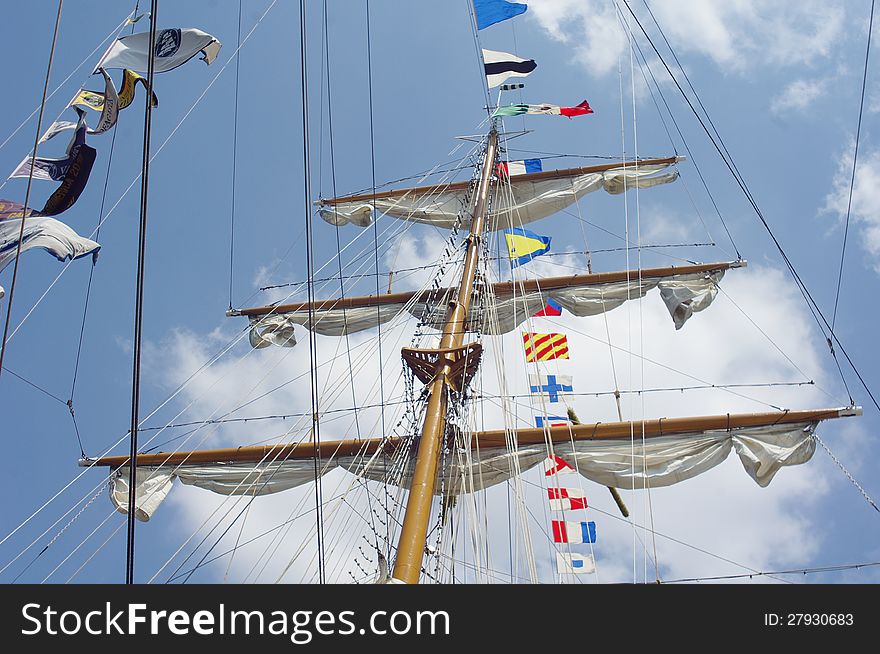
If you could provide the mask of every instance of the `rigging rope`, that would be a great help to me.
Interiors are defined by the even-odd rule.
[[[231,197],[230,230],[229,279],[229,309],[231,310],[233,306],[234,258],[235,212],[236,172],[239,92],[240,62],[242,6],[242,0],[239,0],[237,32],[238,43],[235,55],[236,61],[234,107],[233,123],[232,164]]]
[[[64,525],[42,549],[19,573],[13,580],[13,583],[19,579],[62,535],[82,514],[103,492],[100,490],[93,495],[71,519]],[[18,557],[5,566],[0,573],[10,566]]]
[[[635,78],[635,49],[633,45],[634,41],[631,24],[629,20],[624,21],[624,15],[615,1],[615,8],[628,40],[629,48],[633,134],[635,160],[639,161],[639,156]],[[659,562],[657,554],[656,539],[653,535],[654,531],[654,518],[651,489],[647,472],[647,462],[643,457],[643,490],[646,490],[646,511],[650,521],[652,537],[653,555],[652,559],[656,581],[660,582]],[[635,190],[637,231],[638,281],[640,288],[642,284],[641,218],[640,209],[640,187],[636,183]],[[640,350],[639,354],[641,387],[644,388],[645,365],[644,352],[644,320],[643,315],[644,297],[638,301]],[[645,452],[645,394],[639,394],[642,424],[641,435],[641,442],[642,452]],[[643,542],[643,548],[645,553],[644,564],[644,578],[647,583],[647,572],[649,553]]]
[[[590,256],[594,254],[623,252],[627,249],[639,249],[635,247],[618,247],[579,251],[549,252],[542,254],[542,259],[558,257],[570,257],[578,255]],[[715,247],[716,243],[706,242],[700,243],[685,243],[641,245],[641,249],[658,249],[704,247]],[[379,278],[395,275],[394,280],[400,280],[399,273],[409,273],[437,268],[437,262],[426,265],[379,272]],[[299,287],[304,286],[307,282],[299,281],[260,287],[259,291],[263,291],[294,286]],[[367,272],[352,276],[346,276],[345,279],[354,280],[376,276],[375,272]],[[510,257],[503,256],[501,257],[489,257],[488,261],[507,261]],[[339,280],[338,275],[331,278],[316,279],[315,282],[326,282]],[[577,270],[581,269],[571,266],[564,266],[564,264],[555,264]],[[581,216],[581,223],[588,224]]]
[[[867,79],[872,40],[875,5],[875,0],[872,0],[871,5],[863,78],[862,83],[859,114],[854,149],[852,172],[845,223],[845,230],[842,245],[837,286],[831,325],[832,336],[836,325],[844,265],[846,249],[849,230],[857,167],[861,132],[865,103]]]
[[[327,2],[323,0],[322,5],[322,91],[324,80],[323,70],[326,64],[328,141],[331,175],[331,182],[333,197],[337,197],[337,182],[335,160],[332,101],[331,62],[330,52],[331,48]],[[349,374],[349,382],[352,400],[352,407],[358,407],[354,376],[354,368],[352,364],[350,335],[347,328],[344,335]],[[345,300],[345,287],[343,279],[342,253],[339,221],[335,221],[336,256],[339,274],[340,300]],[[374,546],[377,553],[381,556],[377,532],[373,520],[373,510],[368,493],[368,509],[371,519],[371,526],[375,537]],[[354,410],[355,433],[358,440],[362,438],[358,411]],[[321,120],[322,126],[320,130],[321,138],[323,138],[323,112],[321,112]],[[347,324],[347,310],[343,308],[343,319]],[[380,400],[381,405],[385,403],[384,392]],[[319,165],[319,174],[323,174],[323,165]]]
[[[300,40],[300,64],[303,152],[304,216],[306,232],[306,252],[308,277],[309,327],[314,325],[314,310],[312,304],[314,300],[313,263],[314,259],[313,218],[311,207],[310,135],[309,128],[306,7],[304,0],[299,0]],[[322,499],[322,483],[320,477],[321,454],[320,445],[320,419],[318,409],[319,396],[316,366],[317,345],[315,332],[309,329],[309,348],[310,396],[312,416],[312,437],[316,445],[314,461],[316,517],[316,538],[318,553],[318,573],[319,583],[325,584]]]
[[[66,404],[70,413],[83,459],[86,456],[76,420],[73,404],[84,337],[84,332],[86,324],[91,290],[97,260],[93,257],[91,261],[81,324],[81,329],[78,341],[76,357],[69,398]],[[97,241],[100,235],[100,228],[104,214],[104,210],[117,134],[116,125],[114,125],[109,151],[108,162],[102,193],[102,197],[98,215],[98,222],[95,232],[95,240]],[[137,0],[132,16],[136,16],[139,8],[139,0]],[[134,33],[135,26],[132,22],[130,34]]]
[[[135,319],[135,331],[133,345],[133,368],[129,474],[130,478],[128,498],[126,572],[126,584],[131,586],[134,582],[136,480],[137,439],[139,423],[140,384],[145,264],[145,254],[149,181],[150,149],[152,118],[152,102],[156,49],[151,47],[149,52],[145,99],[144,134],[141,173],[141,188]],[[154,44],[156,39],[158,0],[151,0],[149,43]]]
[[[717,203],[689,146],[662,91],[639,43],[634,39],[630,39],[631,47],[635,47],[640,58],[639,66],[646,86],[649,90],[652,100],[676,155],[679,154],[665,117],[661,110],[653,89],[656,88],[659,95],[686,151],[689,159],[693,164],[703,187],[736,253],[737,260],[741,261],[742,257]],[[710,239],[714,240],[692,195],[686,180],[682,179],[683,185],[693,208],[702,225]],[[654,87],[652,87],[645,72],[647,69]],[[618,16],[622,16],[622,12],[617,5]],[[722,248],[725,253],[728,251]]]
[[[53,97],[82,67],[110,39],[118,36],[124,28],[130,14],[115,27],[104,38],[75,68],[67,77],[58,84],[52,92],[47,95],[47,101]],[[42,105],[40,104],[8,135],[0,145],[0,150],[12,139],[14,138],[33,116],[37,114]],[[8,179],[0,185],[0,190],[7,183]]]
[[[803,575],[830,572],[835,572],[880,566],[880,562],[870,562],[866,563],[849,564],[830,566],[768,572],[757,572],[746,574],[709,576],[703,577],[686,578],[664,581],[663,584],[682,583],[687,583],[703,581],[713,581],[730,580],[747,578],[751,579],[755,577],[779,575],[798,574]]]
[[[367,54],[368,96],[370,147],[372,202],[372,214],[375,215],[376,209],[376,181],[374,115],[373,94],[371,25],[370,16],[370,1],[365,0]],[[382,323],[379,319],[378,332],[379,384],[380,402],[384,403],[384,363],[382,347]],[[374,247],[374,257],[376,281],[376,296],[380,295],[378,245],[378,220],[373,219]],[[384,405],[381,410],[381,430],[384,438],[386,429]],[[387,515],[388,489],[388,481],[386,477],[385,482],[385,507]],[[389,548],[386,558],[390,559],[390,531],[386,531],[386,539]],[[377,306],[377,319],[381,310]]]
[[[825,443],[815,434],[813,434],[814,438],[822,447],[833,461],[840,469],[847,478],[858,490],[871,507],[873,507],[875,511],[880,512],[880,508],[864,489],[844,466]]]
[[[21,250],[24,238],[24,227],[28,216],[30,196],[43,118],[54,57],[58,37],[63,1],[59,0],[56,16],[54,29],[38,118],[24,203],[22,211],[21,223],[14,262],[13,275],[7,301],[7,311],[5,319],[2,343],[0,347],[0,375],[2,375],[3,363],[6,351],[8,333],[18,273]]]
[[[67,405],[66,401],[42,387],[32,382],[7,367],[5,372],[7,372],[25,383],[51,398],[56,400],[65,406]]]
[[[707,113],[705,122],[687,95],[678,80],[641,23],[627,0],[622,1],[632,15],[686,102],[734,178],[764,228],[770,237],[796,283],[807,305],[824,335],[827,329],[829,333],[828,340],[836,344],[877,409],[880,410],[880,403],[845,349],[837,335],[831,330],[831,326],[785,251],[763,214],[715,127]],[[839,363],[836,364],[845,387],[847,383]],[[710,131],[706,124],[707,120],[714,130],[715,136]],[[837,363],[836,350],[832,348],[831,353]],[[699,96],[694,92],[698,103],[702,106]],[[688,75],[682,70],[686,80]],[[670,48],[674,57],[676,53]]]

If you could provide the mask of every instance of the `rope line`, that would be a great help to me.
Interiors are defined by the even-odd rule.
[[[829,345],[836,343],[841,352],[876,408],[880,411],[880,403],[845,349],[838,336],[831,330],[831,326],[764,216],[728,150],[707,113],[705,122],[687,95],[676,77],[630,6],[628,0],[622,0],[634,18],[684,99],[695,116],[746,198],[765,230],[770,237],[796,283],[807,305],[824,335],[828,332]],[[845,387],[846,383],[842,370],[838,364],[842,381]],[[715,135],[707,128],[706,121],[711,125]],[[836,361],[836,351],[832,346],[831,353]],[[698,103],[700,103],[699,97],[694,90]]]
[[[24,236],[24,227],[28,217],[30,197],[44,112],[46,103],[48,90],[57,42],[63,4],[63,0],[59,0],[58,4],[52,41],[48,61],[38,118],[24,203],[13,269],[13,275],[10,287],[3,333],[2,344],[0,344],[0,375],[2,375],[3,363],[7,346],[7,340],[19,267],[20,258]]]
[[[151,47],[148,59],[147,84],[145,100],[144,133],[141,172],[141,188],[135,317],[133,348],[133,372],[131,413],[129,479],[126,564],[126,585],[134,584],[135,546],[135,519],[137,476],[136,459],[138,451],[137,443],[139,422],[141,355],[146,248],[150,155],[152,116],[152,96],[154,89],[155,57],[155,48]],[[151,0],[149,43],[154,44],[156,39],[158,0]]]
[[[842,280],[852,207],[862,125],[865,104],[866,90],[872,39],[875,5],[875,0],[872,0],[871,6],[863,77],[862,84],[858,122],[855,140],[852,171],[844,231],[835,299],[831,325],[832,335],[836,324]]]
[[[764,576],[798,574],[803,575],[851,570],[859,570],[865,568],[880,566],[880,562],[870,562],[866,563],[849,564],[790,570],[767,572],[756,572],[747,574],[729,575],[722,575],[703,577],[686,578],[664,581],[663,584],[682,583],[687,583],[703,581],[713,581],[728,580],[759,577]]]
[[[239,90],[242,9],[242,0],[239,0],[237,36],[238,42],[235,56],[236,60],[234,106],[233,124],[232,163],[231,196],[230,231],[229,278],[229,310],[233,307],[234,258],[235,230],[235,207],[237,148]]]

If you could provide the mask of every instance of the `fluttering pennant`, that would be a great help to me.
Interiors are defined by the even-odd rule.
[[[126,20],[125,25],[132,25],[136,23],[141,19],[145,17],[149,17],[151,12],[143,12],[143,13],[130,17]]]
[[[596,542],[596,527],[595,522],[571,522],[560,520],[552,520],[552,527],[554,542],[558,543],[587,544],[591,544]]]
[[[535,416],[536,427],[540,429],[545,427],[546,424],[549,427],[567,427],[571,423],[567,417],[559,416]]]
[[[40,214],[46,216],[55,216],[65,211],[74,205],[84,189],[88,181],[97,153],[95,149],[85,144],[82,144],[65,174],[61,184],[46,202]]]
[[[545,476],[549,476],[574,473],[575,469],[567,462],[559,456],[553,456],[546,459],[544,464]]]
[[[80,107],[95,111],[102,112],[104,107],[104,96],[101,92],[92,91],[84,89],[80,89],[71,101],[69,102],[68,107]]]
[[[492,116],[516,116],[526,114],[562,115],[570,118],[583,115],[595,113],[586,100],[574,107],[561,107],[556,105],[546,104],[535,105],[525,104],[516,104],[499,107],[493,112]]]
[[[567,375],[556,375],[552,374],[548,375],[538,374],[540,375],[529,375],[530,389],[532,394],[547,397],[550,403],[559,403],[560,395],[573,393],[572,377]]]
[[[531,317],[557,317],[562,315],[562,306],[552,298],[548,298],[545,307],[536,313]]]
[[[40,138],[38,143],[42,144],[50,140],[61,133],[68,130],[76,129],[78,123],[67,121],[54,121]]]
[[[154,72],[159,73],[171,70],[185,63],[201,51],[203,60],[209,65],[215,60],[222,44],[213,36],[195,28],[171,28],[160,30],[156,35],[154,50]],[[101,59],[96,67],[108,69],[115,68],[130,69],[139,72],[147,72],[150,52],[149,31],[118,38]]]
[[[551,510],[556,511],[576,510],[588,508],[586,496],[583,490],[575,488],[570,488],[548,487],[548,498]]]
[[[482,51],[485,72],[489,88],[495,88],[511,77],[526,77],[538,66],[533,59],[527,60],[508,53],[484,49]]]
[[[526,4],[504,0],[474,0],[474,9],[476,14],[478,31],[497,23],[498,23],[526,12],[527,8]]]
[[[501,162],[497,164],[497,169],[502,176],[508,177],[522,175],[531,173],[542,172],[543,168],[541,159],[527,159],[527,160],[507,162]]]
[[[550,477],[554,475],[562,475],[575,472],[575,470],[567,460],[557,456],[548,457],[544,462],[544,477]]]
[[[9,178],[24,177],[29,177],[31,173],[31,164],[33,160],[33,179],[52,181],[61,181],[76,158],[79,151],[85,143],[85,137],[87,129],[84,113],[78,109],[79,120],[73,137],[68,145],[65,157],[57,159],[38,157],[34,160],[29,154],[10,174]]]
[[[591,556],[574,553],[568,553],[556,552],[557,574],[591,574],[596,572],[595,563]]]
[[[98,120],[97,126],[93,129],[86,130],[90,134],[101,134],[111,129],[116,123],[118,118],[119,104],[119,98],[114,84],[108,73],[102,67],[98,70],[104,78],[105,82],[105,88],[101,110],[101,114]]]
[[[542,236],[520,227],[504,229],[503,231],[512,267],[518,267],[549,251],[552,237]]]
[[[30,217],[25,220],[24,231],[21,247],[22,252],[35,248],[41,248],[47,251],[61,261],[79,258],[89,254],[96,254],[101,246],[97,243],[79,235],[67,225],[55,219],[40,217]],[[21,228],[21,218],[0,221],[0,271],[15,259]]]
[[[132,70],[127,69],[123,70],[123,79],[121,87],[117,94],[113,85],[113,91],[118,99],[118,110],[120,111],[129,107],[135,99],[136,87],[139,82],[146,90],[148,81],[138,73]],[[104,99],[106,94],[98,92],[80,89],[68,105],[72,107],[80,107],[104,113],[105,108]],[[157,96],[153,92],[151,101],[154,108],[158,106]],[[52,136],[43,136],[47,140]]]
[[[119,101],[119,109],[122,110],[131,105],[135,97],[136,86],[139,82],[146,90],[148,81],[142,76],[133,70],[125,69],[123,72],[123,78],[122,85],[118,93]],[[151,103],[153,108],[158,106],[157,94],[153,93]]]
[[[24,214],[24,207],[22,204],[8,200],[0,199],[0,221],[21,218]],[[40,213],[32,209],[28,209],[26,216],[38,216]]]
[[[523,338],[526,357],[526,361],[530,363],[540,361],[546,361],[560,359],[569,359],[568,341],[566,335],[555,333],[546,334],[536,333],[523,333]]]

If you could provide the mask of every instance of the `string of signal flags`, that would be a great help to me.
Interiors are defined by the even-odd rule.
[[[529,76],[538,66],[534,59],[525,59],[510,53],[481,48],[483,62],[488,88],[493,88],[503,85],[510,78],[521,78]],[[528,8],[528,4],[503,0],[473,0],[473,4],[478,33],[487,28],[525,13]],[[492,117],[508,117],[529,114],[559,115],[571,118],[595,113],[585,99],[579,104],[569,107],[546,103],[538,104],[512,104],[495,108]],[[515,88],[523,88],[522,83],[502,86],[502,90],[511,90]]]
[[[591,552],[572,551],[572,545],[593,545],[598,537],[595,521],[573,520],[565,512],[585,512],[588,508],[586,495],[582,489],[566,483],[575,470],[569,463],[555,454],[545,461],[544,472],[550,483],[546,490],[551,512],[563,512],[561,519],[551,519],[551,531],[554,542],[568,551],[556,551],[557,573],[561,575],[589,574],[596,572],[595,561]],[[572,423],[568,416],[547,414],[546,405],[560,404],[564,397],[575,391],[571,375],[545,373],[537,371],[528,375],[530,395],[541,410],[536,408],[535,422],[536,428],[565,427]],[[571,358],[567,334],[561,333],[540,333],[525,331],[522,335],[525,360],[528,365],[535,366],[551,361],[568,362]],[[551,238],[520,228],[504,229],[505,240],[512,269],[523,265],[550,250]],[[520,174],[529,167],[540,167],[540,160],[510,162],[499,164],[502,174]],[[549,297],[544,307],[532,317],[557,317],[562,315],[562,307]]]

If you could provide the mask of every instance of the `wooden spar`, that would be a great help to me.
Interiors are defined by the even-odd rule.
[[[630,439],[634,433],[638,439],[643,435],[647,438],[739,428],[755,427],[818,421],[861,414],[861,408],[838,408],[828,409],[687,417],[683,418],[663,418],[650,420],[584,424],[550,428],[550,439],[555,443],[559,442],[599,440]],[[517,429],[511,432],[520,446],[547,442],[545,430],[537,428]],[[504,430],[494,430],[475,433],[481,447],[506,447],[508,432]]]
[[[137,459],[137,466],[166,466],[199,465],[217,463],[243,463],[276,462],[301,459],[310,459],[315,456],[316,446],[314,442],[306,442],[278,444],[270,446],[254,446],[162,453],[138,454]],[[364,455],[372,455],[385,445],[390,455],[398,445],[398,439],[350,439],[337,441],[322,441],[321,446],[322,458],[327,459],[337,456]],[[84,466],[106,466],[112,468],[118,468],[128,463],[130,456],[111,456],[93,460],[83,459],[80,463]]]
[[[446,425],[449,392],[455,387],[450,378],[452,374],[452,360],[442,355],[438,355],[436,374],[430,385],[424,420],[404,517],[398,541],[397,553],[392,577],[402,583],[417,584],[420,579],[439,461]],[[489,193],[497,156],[498,134],[493,125],[489,134],[479,182],[474,192],[471,207],[471,223],[467,250],[457,295],[449,304],[439,351],[463,348],[464,324],[468,315],[475,282],[489,199]]]
[[[815,422],[849,416],[861,415],[861,407],[843,408],[654,419],[642,421],[599,423],[554,427],[547,430],[533,428],[513,430],[509,433],[520,446],[546,443],[547,439],[555,443],[577,441],[630,439],[634,433],[638,439],[643,434],[648,438],[771,425]],[[314,458],[316,444],[309,442],[167,453],[138,454],[137,466],[165,466],[198,465],[214,463],[257,463]],[[322,458],[357,455],[372,455],[384,446],[390,456],[400,444],[400,439],[357,439],[322,441]],[[472,443],[481,447],[507,447],[504,430],[471,432]],[[119,468],[128,464],[129,455],[80,460],[80,465]]]
[[[495,296],[501,297],[535,291],[547,292],[570,287],[611,283],[642,279],[653,279],[680,275],[715,272],[746,266],[746,261],[687,265],[645,269],[554,277],[521,281],[496,283],[492,285],[492,291]],[[383,295],[361,296],[317,301],[312,304],[312,311],[373,307],[408,303],[418,292],[420,301],[426,301],[433,297],[445,297],[449,289],[443,288],[436,290],[390,293]],[[238,316],[251,316],[278,315],[299,311],[307,311],[310,307],[308,302],[249,308],[231,311],[227,315]]]
[[[522,182],[530,182],[569,177],[586,174],[602,172],[618,168],[626,167],[629,172],[643,166],[671,165],[680,161],[683,157],[669,157],[665,158],[643,160],[636,162],[616,162],[605,164],[548,171],[515,176],[511,176],[511,181]],[[371,202],[375,199],[387,199],[412,195],[428,195],[443,191],[464,191],[470,187],[471,182],[457,182],[455,183],[396,189],[381,192],[322,199],[316,203],[320,206],[332,206],[344,203],[357,202]]]

